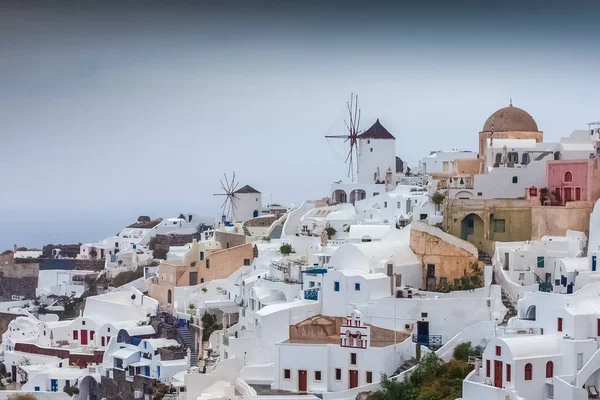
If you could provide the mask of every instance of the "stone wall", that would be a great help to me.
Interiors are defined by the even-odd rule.
[[[179,360],[186,358],[186,351],[180,346],[178,347],[170,347],[166,348],[164,347],[158,349],[162,361]]]
[[[538,240],[545,236],[565,236],[567,230],[581,231],[589,236],[589,225],[590,217],[593,207],[593,203],[589,202],[570,202],[563,206],[546,206],[532,207],[531,212],[532,217],[531,232],[531,240]]]
[[[104,351],[95,350],[92,354],[84,354],[70,353],[68,349],[42,347],[29,343],[15,343],[15,351],[34,354],[53,356],[63,359],[68,358],[69,360],[69,365],[81,368],[86,368],[90,364],[101,364],[103,359]]]
[[[20,316],[19,314],[5,313],[0,313],[0,342],[1,344],[2,335],[6,332],[11,321],[15,319]]]
[[[440,237],[426,232],[415,229],[411,229],[410,238],[410,246],[416,256],[421,262],[422,266],[423,288],[427,288],[428,272],[428,265],[434,265],[435,271],[435,286],[438,287],[441,279],[445,278],[446,282],[450,284],[464,275],[465,271],[469,271],[471,264],[479,264],[477,256],[463,248],[457,246],[444,240]],[[428,290],[434,290],[434,287],[428,287]]]
[[[105,260],[96,260],[74,259],[55,259],[49,258],[47,259],[39,259],[39,270],[79,270],[100,271],[104,270],[105,266]]]
[[[295,325],[290,326],[289,331],[290,340],[298,340],[296,341],[308,340],[325,341],[331,343],[339,343],[340,337],[340,331],[341,325],[345,322],[345,318],[341,317],[336,317],[319,315],[303,321]],[[395,336],[393,330],[386,329],[366,324],[365,325],[370,327],[371,343],[378,343],[383,342],[385,343],[402,342],[409,336],[404,332],[397,331]]]
[[[13,295],[20,296],[24,296],[25,299],[35,299],[36,295],[36,289],[38,285],[38,277],[6,277],[3,272],[0,272],[0,297],[11,299]]]
[[[200,240],[200,236],[196,233],[192,234],[172,235],[157,235],[152,239],[156,244],[156,246],[164,247],[168,248],[170,246],[183,246],[189,243],[192,243],[193,239]]]
[[[77,257],[80,251],[80,244],[58,245],[49,244],[42,248],[42,258],[51,258],[53,249],[61,249],[60,255],[64,257],[68,257],[73,258]]]
[[[221,243],[222,249],[225,249],[240,246],[246,243],[246,236],[242,234],[231,233],[227,232],[215,231],[215,240]]]
[[[270,216],[255,218],[248,220],[244,223],[244,226],[251,227],[264,227],[268,228],[269,227],[276,221],[280,218],[280,215],[272,215],[274,216]]]

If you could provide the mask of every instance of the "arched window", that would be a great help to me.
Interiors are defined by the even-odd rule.
[[[167,303],[170,304],[172,303],[172,291],[169,289],[167,293]]]
[[[554,374],[553,373],[553,363],[552,361],[548,361],[546,365],[546,378],[552,378]]]
[[[531,363],[527,363],[524,368],[524,380],[527,381],[532,380],[532,365]]]
[[[570,171],[566,171],[564,174],[564,182],[572,182],[573,178],[572,173]]]
[[[502,161],[502,154],[500,153],[496,153],[495,160],[495,164],[500,165]]]

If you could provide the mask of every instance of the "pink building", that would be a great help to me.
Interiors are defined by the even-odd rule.
[[[595,158],[580,160],[562,160],[548,161],[547,170],[547,179],[549,191],[554,194],[560,201],[562,205],[572,201],[592,201],[594,202],[600,198],[600,171],[599,160]]]

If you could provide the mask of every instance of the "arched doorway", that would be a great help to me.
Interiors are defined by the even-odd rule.
[[[258,210],[254,210],[253,213],[253,218],[257,218],[259,216],[259,212]]]
[[[525,317],[524,319],[527,320],[535,321],[536,319],[536,306],[534,305],[530,305],[532,306],[529,306],[526,312]]]
[[[350,203],[355,204],[356,201],[358,201],[362,200],[366,198],[366,193],[364,190],[360,189],[355,189],[357,190],[353,190],[350,194]]]
[[[347,195],[345,191],[341,189],[338,189],[334,191],[332,195],[332,201],[335,203],[346,203],[347,201]]]
[[[170,288],[167,293],[167,302],[169,305],[172,304],[172,291]]]
[[[464,217],[461,222],[461,237],[463,240],[467,240],[469,235],[480,237],[484,237],[484,222],[481,217],[476,214],[471,213]]]

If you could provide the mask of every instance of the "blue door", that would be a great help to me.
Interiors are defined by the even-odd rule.
[[[51,391],[53,392],[57,392],[58,390],[58,383],[57,379],[52,379],[51,382]]]
[[[150,366],[146,366],[145,369],[145,376],[151,377],[150,376]]]
[[[592,271],[596,271],[597,263],[597,257],[598,256],[594,255],[592,257]]]
[[[160,366],[157,366],[157,378],[160,378]]]

